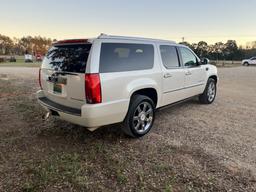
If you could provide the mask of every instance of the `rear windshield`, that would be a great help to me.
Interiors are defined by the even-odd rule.
[[[52,47],[48,52],[43,62],[42,67],[43,68],[52,69],[58,71],[70,72],[79,73],[84,73],[86,68],[86,65],[89,54],[91,48],[91,44],[78,44],[76,45],[57,45]]]
[[[145,44],[137,44],[117,43],[103,43],[101,47],[100,64],[100,73],[119,72],[128,71],[141,70],[152,69],[154,64],[154,49],[153,45]]]

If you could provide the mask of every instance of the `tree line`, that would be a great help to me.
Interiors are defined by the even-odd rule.
[[[208,58],[211,60],[241,60],[245,58],[250,58],[254,56],[256,56],[256,40],[255,42],[251,42],[251,47],[249,48],[247,47],[246,49],[238,46],[235,40],[229,40],[225,43],[221,42],[216,42],[218,43],[208,45],[206,42],[202,41],[198,42],[200,43],[195,43],[191,44],[187,42],[183,42],[179,43],[190,47],[199,57],[204,58]]]
[[[51,45],[53,41],[52,39],[39,36],[32,37],[32,36],[23,37],[18,39],[19,38],[15,38],[11,39],[10,37],[6,36],[0,34],[0,55],[23,55],[27,53],[32,54],[40,53],[41,54],[45,54]]]
[[[188,42],[182,42],[179,44],[183,44],[189,47],[200,57],[204,57],[208,58],[212,60],[241,60],[245,58],[249,58],[255,56],[256,56],[256,41],[251,43],[253,45],[249,48],[245,49],[238,46],[235,40],[228,40],[226,43],[218,42],[214,44],[208,44],[204,41],[200,41],[199,43],[195,43],[191,44]],[[49,48],[55,40],[39,36],[34,37],[30,36],[19,38],[12,38],[0,34],[0,55],[24,55],[25,53],[36,54],[36,53],[45,54]]]

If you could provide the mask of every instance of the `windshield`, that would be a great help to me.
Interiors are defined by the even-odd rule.
[[[77,44],[75,45],[57,45],[52,47],[48,52],[44,59],[42,66],[42,68],[52,69],[56,71],[70,72],[79,73],[83,73],[85,72],[87,60],[90,52],[91,46],[91,44]]]

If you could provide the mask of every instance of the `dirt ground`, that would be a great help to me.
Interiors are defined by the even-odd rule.
[[[55,119],[51,119],[45,122],[40,118],[44,112],[37,103],[34,94],[38,88],[37,81],[38,68],[8,68],[0,67],[0,191],[120,191],[243,191],[247,192],[256,191],[256,67],[219,68],[220,81],[218,88],[218,94],[216,102],[211,105],[200,105],[196,99],[157,112],[154,128],[150,134],[140,139],[132,139],[125,136],[120,130],[120,125],[107,126],[94,132],[89,132],[84,128]]]

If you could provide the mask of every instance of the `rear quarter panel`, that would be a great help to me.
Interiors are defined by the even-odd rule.
[[[112,73],[101,74],[100,77],[102,82],[102,90],[103,102],[109,102],[116,101],[124,99],[129,100],[133,93],[139,90],[146,88],[154,88],[157,92],[159,98],[161,92],[161,88],[159,83],[161,80],[160,75],[161,77],[161,73],[156,73],[151,70],[147,71],[135,71],[131,73],[129,72],[123,72],[114,74]]]

